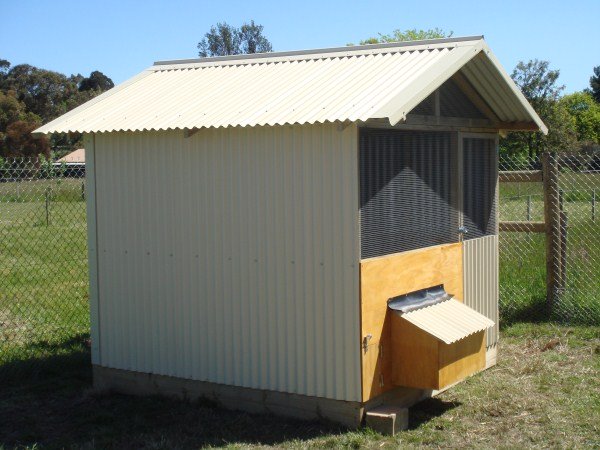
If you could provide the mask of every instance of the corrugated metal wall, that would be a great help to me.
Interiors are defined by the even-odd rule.
[[[464,269],[464,303],[494,321],[495,327],[488,329],[487,336],[487,347],[494,345],[498,339],[498,297],[499,293],[498,238],[497,234],[464,241],[463,259]]]
[[[357,130],[353,124],[340,131],[337,124],[326,125],[216,129],[202,130],[186,139],[181,131],[96,134],[95,145],[100,347],[100,364],[104,366],[242,386],[354,401],[360,400],[360,350],[359,322]]]

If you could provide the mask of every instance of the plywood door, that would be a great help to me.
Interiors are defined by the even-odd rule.
[[[393,388],[391,368],[391,355],[390,316],[387,312],[387,301],[391,298],[414,291],[441,284],[460,301],[463,297],[462,243],[454,243],[363,260],[360,267],[361,285],[361,335],[365,345],[362,349],[362,400],[366,401]]]

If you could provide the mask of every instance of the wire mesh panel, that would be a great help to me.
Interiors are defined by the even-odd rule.
[[[552,260],[556,281],[554,296],[549,303],[551,317],[563,321],[596,325],[600,324],[600,218],[597,213],[597,197],[600,192],[600,160],[598,156],[577,154],[560,154],[554,157],[559,174],[558,179],[558,186],[554,186],[551,196],[558,209],[559,227],[552,229],[560,251]]]
[[[87,359],[86,342],[89,334],[84,165],[59,163],[41,158],[29,159],[0,160],[0,380],[20,376],[27,372],[38,372],[44,367],[63,368],[70,363]]]
[[[462,171],[463,225],[468,232],[463,236],[465,240],[496,234],[497,222],[497,199],[496,195],[497,175],[496,140],[494,136],[490,138],[468,137],[463,139],[462,157],[463,163]]]
[[[455,184],[456,151],[453,147],[450,133],[440,132],[422,132],[387,130],[362,130],[360,137],[360,211],[361,233],[361,258],[367,258],[457,241],[458,217],[455,195]]]
[[[500,299],[501,317],[505,322],[551,320],[574,323],[600,324],[600,222],[597,212],[596,199],[600,189],[600,169],[593,157],[563,154],[559,156],[550,156],[548,162],[557,169],[557,184],[547,184],[548,193],[544,196],[544,185],[541,175],[542,163],[541,159],[515,158],[503,158],[500,163],[500,170],[506,180],[500,183],[500,225],[509,230],[500,232]],[[545,201],[553,202],[552,210],[556,211],[559,226],[549,227],[546,223],[545,208],[551,207]],[[547,260],[557,283],[550,297],[547,288]],[[549,238],[556,243],[556,250],[548,253],[547,246]]]

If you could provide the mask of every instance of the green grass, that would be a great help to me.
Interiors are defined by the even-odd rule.
[[[148,448],[157,449],[213,447],[250,448],[269,446],[288,448],[389,448],[426,446],[440,448],[531,448],[592,448],[600,446],[600,327],[567,327],[544,324],[519,324],[502,329],[498,365],[465,381],[438,396],[413,407],[410,412],[410,429],[394,437],[382,436],[367,429],[349,431],[331,424],[288,420],[283,418],[226,411],[204,401],[188,402],[155,397],[140,398],[94,391],[91,387],[91,374],[88,366],[72,366],[57,377],[33,377],[21,380],[20,385],[0,386],[0,440],[5,448]],[[87,356],[86,349],[80,349],[81,357]]]
[[[81,198],[80,180],[68,180],[58,183],[48,180],[37,182],[11,183],[0,183],[0,363],[0,379],[7,380],[29,370],[41,371],[52,365],[51,357],[70,354],[86,342],[89,336],[85,202]],[[53,187],[56,195],[47,205],[43,194],[49,185]],[[14,194],[17,190],[15,184],[24,185],[19,187],[20,202]]]
[[[571,174],[563,178],[563,205],[568,217],[567,264],[566,287],[552,311],[548,310],[545,299],[546,295],[545,238],[544,234],[524,233],[500,233],[500,296],[501,318],[505,323],[526,320],[552,320],[569,323],[600,324],[600,174]],[[544,209],[541,183],[501,183],[500,188],[500,221],[544,221]],[[596,221],[592,220],[591,189],[597,189]]]

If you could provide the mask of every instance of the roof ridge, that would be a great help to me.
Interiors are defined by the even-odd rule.
[[[231,55],[201,58],[156,61],[153,65],[153,69],[160,70],[160,66],[166,66],[213,63],[237,61],[246,61],[250,63],[255,60],[277,58],[308,56],[306,57],[329,54],[368,51],[384,49],[403,48],[430,46],[442,46],[445,44],[452,44],[466,42],[484,40],[484,35],[472,36],[422,40],[373,44],[356,45],[350,46],[323,48],[275,52]]]

